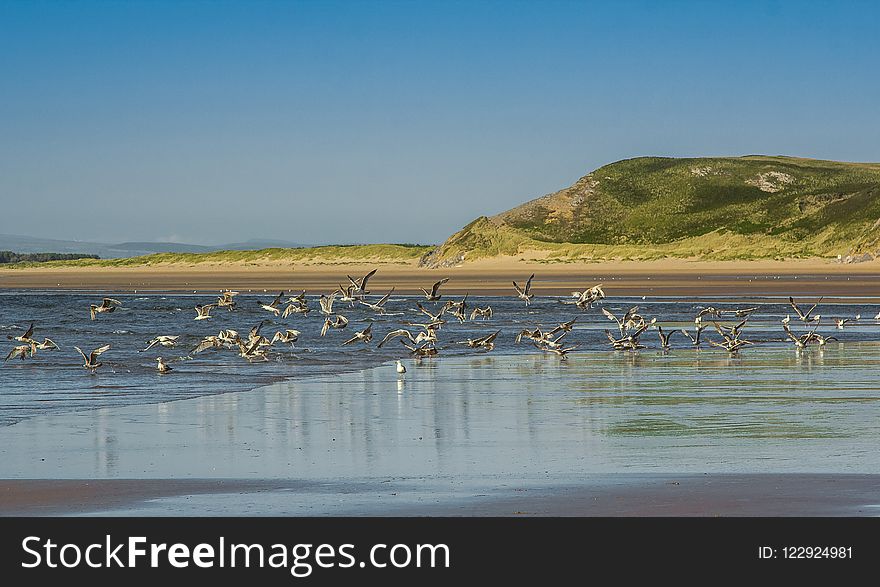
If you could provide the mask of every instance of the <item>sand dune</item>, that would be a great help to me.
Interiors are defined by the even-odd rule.
[[[242,290],[305,289],[311,292],[327,291],[347,282],[345,275],[359,276],[378,266],[379,271],[370,283],[372,292],[379,294],[394,285],[398,294],[415,293],[442,277],[452,277],[444,290],[450,293],[499,294],[512,292],[511,282],[535,273],[534,291],[539,295],[564,295],[600,281],[618,295],[772,295],[805,294],[872,297],[880,295],[880,262],[841,264],[822,259],[774,261],[692,261],[681,259],[554,264],[500,257],[470,262],[460,266],[435,269],[418,268],[416,261],[378,264],[355,260],[339,259],[333,263],[272,263],[174,264],[122,267],[36,267],[21,269],[0,268],[0,288],[82,289],[108,291],[203,291],[231,288]]]

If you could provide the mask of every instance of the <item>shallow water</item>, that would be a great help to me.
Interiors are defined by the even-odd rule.
[[[259,390],[148,405],[40,416],[0,429],[0,476],[10,478],[284,478],[314,481],[439,480],[471,489],[509,483],[575,483],[593,474],[674,472],[687,473],[880,473],[876,444],[880,433],[880,391],[875,383],[880,344],[851,343],[797,354],[790,348],[776,347],[730,359],[704,351],[644,352],[634,357],[602,351],[563,361],[554,356],[493,354],[477,357],[450,357],[411,362],[405,378],[399,378],[392,365],[272,384]]]
[[[415,308],[416,297],[391,297],[387,315],[378,315],[366,308],[337,304],[336,309],[352,320],[347,328],[319,336],[322,320],[315,295],[309,298],[314,311],[307,316],[295,315],[283,321],[260,309],[257,300],[270,298],[272,294],[241,294],[236,311],[215,309],[211,320],[193,321],[195,304],[213,302],[211,295],[118,295],[124,306],[91,322],[87,306],[101,299],[95,293],[0,292],[0,338],[20,336],[32,321],[36,324],[35,338],[49,337],[61,346],[61,351],[43,352],[26,361],[11,360],[0,366],[0,426],[38,415],[113,406],[145,404],[250,389],[283,379],[358,370],[405,356],[409,353],[395,340],[379,350],[375,345],[388,331],[401,327],[403,321],[422,322],[426,317]],[[457,342],[501,329],[495,353],[528,355],[528,364],[540,364],[545,358],[530,343],[515,344],[514,337],[520,330],[542,325],[548,328],[578,316],[578,322],[565,341],[579,347],[568,362],[592,361],[589,355],[600,352],[598,362],[608,362],[607,385],[626,384],[633,378],[638,362],[653,350],[647,349],[636,355],[608,353],[604,329],[615,326],[596,307],[583,313],[562,297],[537,298],[531,307],[511,298],[470,296],[469,308],[491,305],[496,313],[491,320],[457,323],[454,318],[441,330],[440,345],[443,357],[480,355]],[[303,333],[295,348],[276,345],[270,361],[250,364],[232,351],[206,351],[191,358],[188,351],[204,336],[231,327],[243,334],[262,320],[267,320],[262,332],[270,336],[277,330],[294,327]],[[706,305],[729,308],[755,305],[753,299],[737,304],[708,299],[675,301],[662,299],[611,298],[602,304],[618,314],[635,305],[646,318],[656,317],[665,328],[692,327],[694,313]],[[764,344],[744,350],[743,357],[759,356],[771,349],[793,350],[784,340],[778,320],[792,312],[784,299],[762,300],[747,329],[747,337]],[[842,353],[849,353],[853,342],[880,340],[880,322],[872,320],[879,307],[854,303],[819,307],[827,318],[863,316],[840,332],[830,321],[818,331],[837,335],[844,343]],[[684,354],[671,353],[667,369],[657,374],[658,384],[679,385],[680,376],[674,369],[676,357],[691,357],[695,352],[684,337],[676,333],[671,343]],[[108,342],[113,348],[101,357],[104,365],[95,375],[84,371],[74,345],[88,351]],[[369,322],[374,321],[374,342],[368,346],[358,343],[341,348],[340,343]],[[149,339],[160,334],[181,335],[180,345],[171,349],[156,347],[145,353],[139,353]],[[705,361],[730,361],[725,352],[705,349],[698,356]],[[155,370],[155,356],[163,356],[175,370],[164,377]],[[664,423],[636,422],[620,430],[650,430]],[[755,366],[770,377],[782,377],[778,366]],[[642,340],[656,348],[657,334],[650,330]],[[17,343],[7,339],[3,355]],[[795,331],[804,331],[801,324],[794,324]],[[709,328],[704,334],[717,338]]]

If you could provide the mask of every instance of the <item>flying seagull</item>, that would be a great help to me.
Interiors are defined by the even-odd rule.
[[[530,294],[531,284],[534,276],[534,272],[528,279],[525,284],[525,286],[521,288],[515,281],[512,282],[515,289],[518,295],[519,299],[525,300],[526,306],[530,305],[530,303],[535,294]]]
[[[439,288],[443,285],[449,281],[449,278],[444,278],[434,283],[432,287],[430,292],[423,288],[419,288],[423,292],[425,296],[428,301],[436,301],[440,299],[442,295],[438,293]]]
[[[122,302],[109,298],[103,298],[101,305],[90,305],[90,312],[91,320],[95,320],[98,313],[113,313],[117,307],[122,305]]]
[[[94,372],[103,364],[98,361],[98,357],[106,351],[110,350],[111,346],[108,344],[95,349],[87,357],[85,354],[79,347],[74,346],[74,347],[82,357],[84,361],[83,368],[92,372]]]

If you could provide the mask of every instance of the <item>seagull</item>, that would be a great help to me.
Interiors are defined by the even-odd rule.
[[[816,315],[811,317],[812,312],[813,312],[824,297],[820,297],[818,300],[806,313],[802,312],[791,296],[790,295],[789,300],[790,304],[798,316],[801,321],[805,322],[809,322],[816,321],[820,319],[820,315]]]
[[[447,310],[451,310],[452,315],[459,320],[460,323],[464,323],[467,317],[466,310],[467,307],[466,300],[469,294],[466,294],[463,299],[459,302],[454,302],[450,301],[446,303]]]
[[[395,287],[391,287],[393,288],[379,300],[374,304],[359,300],[362,305],[366,306],[372,310],[381,314],[385,313],[384,305],[388,300],[395,289]]]
[[[787,324],[783,324],[783,328],[787,337],[792,340],[792,341],[798,349],[804,348],[809,341],[809,337],[805,343],[803,337],[799,337],[793,334],[790,328]],[[803,336],[809,336],[808,334]]]
[[[752,307],[750,308],[739,309],[731,310],[723,310],[720,312],[727,314],[732,313],[736,317],[746,317],[758,309],[758,307]]]
[[[457,344],[465,344],[470,348],[483,348],[489,351],[494,350],[494,342],[501,331],[499,330],[491,334],[474,339],[468,339]]]
[[[484,320],[492,318],[493,312],[491,306],[487,306],[485,309],[475,308],[470,315],[470,319],[473,320],[477,317],[483,318]]]
[[[372,339],[372,322],[364,330],[357,332],[355,332],[353,336],[341,344],[344,346],[354,342],[363,341],[365,344],[370,342]]]
[[[710,345],[722,348],[733,354],[737,353],[740,348],[744,346],[754,344],[750,341],[739,339],[739,330],[746,324],[747,320],[745,320],[733,327],[726,329],[730,331],[729,335],[720,325],[713,321],[716,330],[724,340],[723,344],[715,341],[709,341]]]
[[[190,351],[190,354],[197,354],[211,348],[219,348],[223,345],[221,339],[217,336],[210,335],[205,337],[204,337],[192,351]]]
[[[401,375],[406,373],[406,369],[404,365],[402,364],[400,360],[396,360],[396,372]]]
[[[423,292],[425,296],[428,301],[435,301],[439,300],[442,296],[438,292],[439,288],[443,285],[449,281],[449,278],[444,278],[434,283],[430,292],[429,292],[423,288],[419,288]]]
[[[90,312],[91,320],[95,320],[98,313],[111,313],[115,311],[116,307],[121,306],[123,302],[109,298],[103,298],[101,305],[90,305]]]
[[[36,351],[35,345],[31,344],[17,345],[9,352],[5,359],[5,361],[12,359],[19,358],[23,361],[29,356],[31,357],[35,355]]]
[[[358,297],[369,294],[370,292],[366,290],[368,280],[377,272],[377,269],[373,269],[359,280],[354,280],[351,276],[347,276],[349,280],[353,286],[353,290],[350,291],[352,295],[356,294],[360,294]]]
[[[239,340],[238,345],[240,352],[240,356],[247,359],[248,361],[252,361],[256,359],[260,359],[267,361],[266,351],[261,344],[264,338],[257,336],[246,345]]]
[[[194,307],[197,313],[197,317],[193,319],[197,321],[211,319],[210,313],[214,306],[213,304],[207,304],[203,305],[198,305]]]
[[[277,342],[294,345],[301,333],[299,330],[288,329],[283,332],[276,332],[272,339],[270,344],[274,344]]]
[[[523,337],[528,338],[534,341],[544,340],[544,335],[540,329],[541,328],[537,328],[533,330],[526,329],[517,334],[516,339],[516,343],[520,343]]]
[[[333,315],[333,302],[339,292],[335,291],[328,296],[321,294],[319,301],[321,308],[321,313],[327,316]]]
[[[416,301],[416,305],[419,310],[427,316],[429,317],[431,322],[437,322],[446,323],[442,319],[442,315],[446,312],[447,308],[446,306],[443,306],[438,314],[433,314],[429,311],[420,303]]]
[[[426,342],[419,346],[411,346],[400,340],[401,344],[410,350],[410,354],[419,357],[435,356],[439,353],[433,342]]]
[[[321,332],[321,337],[325,336],[326,333],[329,328],[340,329],[344,329],[348,324],[348,319],[341,315],[336,315],[334,321],[329,317],[326,318],[323,326]]]
[[[684,329],[681,329],[682,334],[684,334],[687,338],[691,340],[692,345],[696,347],[700,346],[701,342],[700,339],[702,331],[707,327],[706,325],[701,323],[695,325],[695,334],[693,336]]]
[[[670,337],[676,332],[676,330],[672,330],[665,334],[664,333],[661,326],[658,325],[657,328],[661,344],[661,348],[665,351],[670,349],[669,341]]]
[[[274,314],[277,318],[281,314],[281,310],[279,307],[282,301],[283,295],[284,297],[284,293],[282,290],[271,303],[267,304],[260,302],[258,302],[262,309]]]
[[[550,352],[555,354],[559,356],[563,359],[567,358],[566,357],[567,353],[579,347],[577,345],[565,348],[561,347],[557,348],[546,347],[533,342],[534,346],[539,349],[545,352]]]
[[[308,305],[307,299],[305,297],[305,290],[298,296],[289,298],[287,307],[285,309],[282,314],[282,318],[286,318],[293,314],[302,314],[307,315],[311,310]]]
[[[607,329],[605,331],[607,337],[612,346],[616,350],[637,350],[641,348],[645,348],[645,346],[640,344],[640,336],[652,325],[657,321],[655,317],[651,322],[642,324],[636,330],[629,334],[620,338],[615,339]]]
[[[307,304],[306,295],[306,291],[302,290],[300,294],[288,298],[288,303],[293,304]]]
[[[160,335],[147,342],[148,346],[146,348],[137,352],[145,352],[158,344],[165,347],[172,347],[176,345],[179,336],[174,336]]]
[[[694,324],[701,324],[704,316],[710,315],[716,318],[721,318],[721,311],[714,307],[710,306],[700,310],[694,320]]]
[[[157,357],[157,368],[160,374],[165,374],[171,372],[173,369],[165,363],[162,357]]]
[[[560,331],[569,332],[573,329],[573,326],[577,320],[577,316],[575,318],[567,322],[562,323],[555,327],[547,333],[547,336],[551,336],[555,334]]]
[[[232,311],[235,307],[237,303],[233,300],[234,296],[239,295],[239,292],[228,290],[222,292],[216,303],[217,307],[225,307]]]
[[[852,320],[848,318],[844,318],[842,319],[836,319],[836,325],[838,329],[843,330],[846,323],[850,322]]]
[[[531,284],[533,279],[535,275],[533,273],[526,282],[524,287],[522,288],[514,281],[512,282],[515,289],[518,295],[518,298],[525,301],[526,306],[530,305],[530,303],[535,294],[530,294]]]
[[[36,350],[61,350],[56,343],[50,339],[44,337],[43,342],[30,341],[33,345]]]
[[[602,287],[602,283],[580,292],[572,292],[573,297],[579,298],[574,302],[576,306],[583,310],[589,309],[592,305],[594,303],[606,297]]]
[[[603,313],[608,319],[616,322],[622,337],[624,335],[626,330],[629,326],[633,318],[637,316],[638,306],[629,309],[623,317],[619,319],[611,312],[605,308],[601,308]]]
[[[97,360],[99,356],[110,349],[111,345],[108,344],[95,349],[87,357],[85,354],[79,347],[74,346],[74,347],[82,357],[84,361],[83,368],[92,372],[94,372],[103,364]]]
[[[344,287],[340,284],[338,286],[338,290],[340,297],[340,302],[349,302],[353,308],[354,307],[354,303],[360,299],[360,298],[353,293],[356,288],[356,285],[349,285],[348,287]]]
[[[408,339],[412,344],[417,344],[417,343],[411,332],[405,329],[398,329],[388,333],[383,339],[377,346],[377,348],[381,348],[385,343],[392,339],[400,337],[404,337]]]
[[[24,334],[14,337],[9,337],[16,341],[24,343],[30,343],[32,339],[32,336],[34,332],[34,323],[32,322],[29,327]]]

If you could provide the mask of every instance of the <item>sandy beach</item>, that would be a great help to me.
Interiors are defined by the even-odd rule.
[[[432,269],[418,268],[415,263],[369,263],[341,260],[332,264],[207,264],[112,268],[54,268],[0,269],[0,288],[98,290],[111,292],[154,291],[213,291],[228,288],[244,291],[284,290],[330,291],[346,280],[346,275],[358,276],[376,268],[380,269],[371,281],[371,288],[376,294],[396,286],[397,293],[412,294],[444,277],[452,278],[443,290],[456,294],[468,293],[487,295],[510,294],[512,280],[522,281],[535,272],[534,291],[537,295],[565,295],[600,282],[616,295],[695,296],[744,296],[807,295],[880,297],[880,262],[842,264],[823,259],[772,261],[726,261],[710,262],[679,259],[638,262],[633,261],[551,264],[502,257],[471,262],[455,267]]]
[[[345,515],[390,516],[586,516],[641,517],[664,516],[873,516],[880,512],[880,507],[870,505],[880,493],[880,475],[823,475],[819,474],[763,475],[623,475],[603,476],[578,486],[544,489],[514,489],[433,504],[395,504],[391,492],[384,488],[387,500],[367,510],[340,512]],[[202,505],[234,499],[246,505],[247,513],[230,508],[223,515],[252,515],[255,507],[265,516],[277,513],[274,503],[280,499],[313,491],[307,484],[281,480],[200,479],[194,480],[167,479],[81,480],[17,480],[0,480],[0,516],[50,516],[148,513],[152,503],[163,499],[167,506]],[[342,484],[335,490],[346,495],[376,491],[375,486]]]

